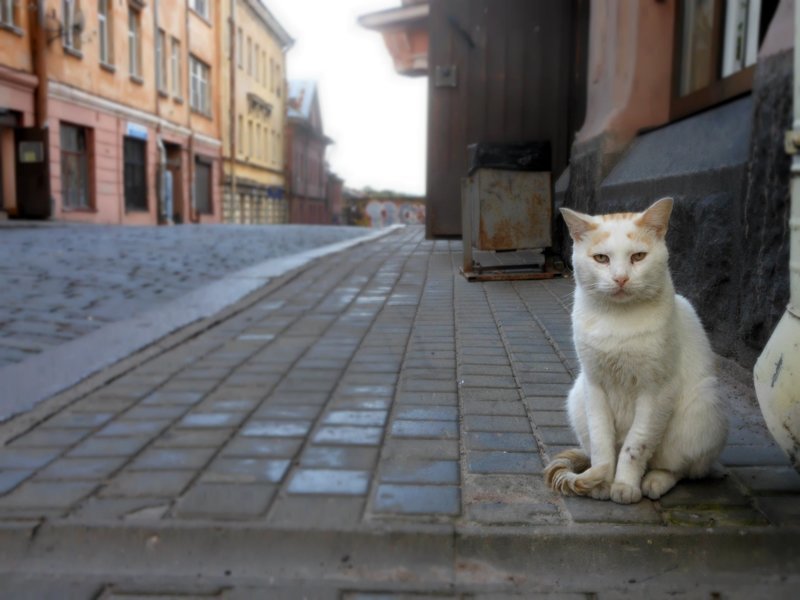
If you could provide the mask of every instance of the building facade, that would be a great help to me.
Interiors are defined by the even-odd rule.
[[[223,189],[223,221],[231,223],[285,223],[290,220],[284,173],[285,164],[286,90],[286,53],[294,41],[260,0],[226,0],[218,3],[223,15],[220,40],[225,58],[219,79],[222,103],[226,108],[222,117],[222,129],[224,166]]]
[[[27,3],[3,3],[3,25],[0,29],[0,85],[14,90],[13,94],[0,94],[0,115],[6,115],[0,138],[2,142],[3,207],[9,214],[99,223],[150,224],[161,222],[219,222],[221,215],[220,188],[222,143],[219,95],[213,90],[220,60],[215,11],[219,5],[203,0],[179,2],[128,0],[43,0]],[[46,184],[32,189],[32,182],[46,179]],[[8,129],[13,129],[14,147]]]
[[[328,224],[332,223],[332,215],[327,199],[327,188],[328,172],[325,157],[327,145],[333,142],[324,133],[319,102],[317,85],[312,81],[289,81],[287,141],[287,165],[286,169],[290,208],[290,223]]]

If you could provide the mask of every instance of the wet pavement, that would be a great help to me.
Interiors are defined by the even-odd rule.
[[[682,483],[658,502],[647,500],[632,506],[554,495],[543,485],[542,468],[554,453],[576,444],[562,405],[577,369],[569,322],[572,280],[470,283],[459,275],[460,241],[424,241],[421,228],[406,228],[380,239],[316,261],[286,283],[244,303],[234,315],[173,347],[59,404],[36,421],[0,426],[0,566],[10,591],[73,589],[75,598],[132,598],[145,593],[158,597],[415,598],[506,598],[558,593],[560,598],[666,596],[713,597],[789,597],[797,582],[800,512],[800,478],[768,435],[746,381],[729,367],[722,378],[733,426],[718,474],[704,481]]]

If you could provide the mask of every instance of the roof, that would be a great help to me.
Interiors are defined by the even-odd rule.
[[[263,0],[247,0],[247,2],[261,20],[276,36],[280,42],[283,49],[288,50],[294,44],[294,40],[290,35],[278,21],[266,6]]]
[[[288,101],[287,103],[288,117],[293,118],[307,120],[311,119],[311,112],[313,104],[313,99],[316,93],[316,82],[311,80],[290,80],[288,83]]]
[[[363,15],[358,18],[358,23],[365,28],[379,30],[387,28],[407,25],[416,21],[420,21],[425,19],[429,16],[430,10],[429,2],[415,2],[405,4],[401,7],[391,8],[384,10]]]

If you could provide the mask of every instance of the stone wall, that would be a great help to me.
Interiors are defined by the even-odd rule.
[[[583,211],[600,213],[643,209],[659,197],[675,197],[675,207],[667,239],[676,289],[694,302],[717,352],[751,368],[788,303],[788,256],[789,160],[783,150],[783,132],[791,127],[792,52],[784,52],[759,61],[752,94],[637,137],[620,158],[603,149],[613,145],[599,137],[574,146],[569,172],[556,183],[556,206],[569,206]],[[556,246],[568,260],[572,246],[559,218],[556,227]]]

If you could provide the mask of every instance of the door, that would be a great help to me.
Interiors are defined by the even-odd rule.
[[[52,213],[52,207],[50,193],[47,130],[36,128],[17,128],[15,134],[17,204],[20,217],[32,219],[48,219]]]

